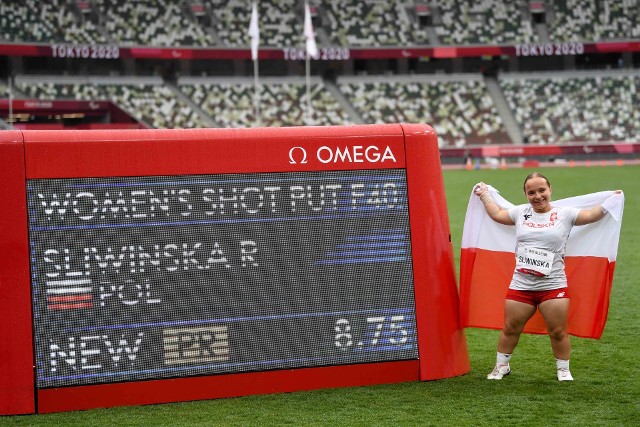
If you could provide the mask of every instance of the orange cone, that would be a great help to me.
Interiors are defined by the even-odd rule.
[[[575,166],[575,162],[574,160],[570,160],[568,163],[569,167],[573,167]]]
[[[506,161],[504,157],[502,157],[501,160],[500,165],[500,169],[502,170],[506,170],[507,168],[507,166]]]
[[[624,165],[624,161],[621,159],[617,159],[616,162],[615,162],[617,166],[622,166]]]
[[[472,161],[470,157],[468,157],[465,166],[466,170],[472,170],[473,168],[473,166]]]

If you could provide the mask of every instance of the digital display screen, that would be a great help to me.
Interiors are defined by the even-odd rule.
[[[412,359],[418,359],[406,177],[404,169],[108,178],[32,179],[27,181],[37,388],[47,388],[104,383]]]

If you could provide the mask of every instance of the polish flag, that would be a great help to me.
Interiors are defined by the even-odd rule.
[[[488,216],[480,199],[472,191],[466,214],[461,247],[460,277],[461,326],[495,329],[503,329],[504,300],[515,266],[515,227],[498,224]],[[574,226],[567,243],[565,257],[565,268],[570,292],[569,333],[577,337],[600,338],[607,319],[609,300],[615,266],[624,205],[624,194],[618,194],[610,200],[609,213],[597,223],[581,226]],[[552,206],[570,206],[582,209],[587,209],[603,202],[615,193],[606,191],[554,201]],[[538,310],[524,328],[524,333],[545,334],[547,329]],[[488,187],[494,200],[502,208],[508,209],[514,205],[502,198],[494,188]]]

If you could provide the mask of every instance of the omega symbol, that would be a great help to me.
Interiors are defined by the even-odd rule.
[[[295,164],[299,163],[302,164],[306,164],[307,162],[307,153],[306,151],[303,147],[297,146],[290,148],[289,154],[290,164]],[[302,158],[299,162],[296,161],[294,157],[294,152],[295,154],[296,150],[300,150]]]

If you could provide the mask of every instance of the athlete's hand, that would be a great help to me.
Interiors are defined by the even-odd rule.
[[[488,187],[485,183],[481,182],[477,184],[474,187],[473,191],[476,196],[480,196],[486,192],[488,191]]]
[[[601,208],[604,212],[605,213],[609,212],[619,203],[619,199],[623,193],[622,190],[615,190],[612,195],[605,199],[603,203],[601,204]]]

